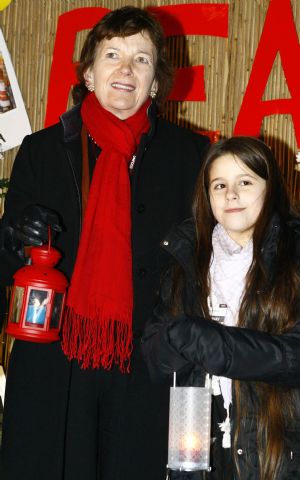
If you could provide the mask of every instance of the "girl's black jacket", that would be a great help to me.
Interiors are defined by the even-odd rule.
[[[256,423],[258,404],[252,381],[273,384],[279,388],[292,389],[296,397],[296,403],[300,410],[299,394],[300,380],[300,321],[297,321],[292,329],[280,335],[274,335],[245,328],[229,327],[212,320],[205,319],[197,301],[199,288],[196,275],[194,257],[195,231],[193,221],[189,218],[168,235],[162,243],[162,247],[172,256],[171,267],[162,282],[160,298],[153,315],[146,327],[142,340],[142,349],[153,381],[172,383],[172,372],[176,371],[179,385],[203,386],[205,370],[211,374],[240,380],[248,401],[248,408],[244,415],[236,448],[226,452],[221,447],[221,436],[216,433],[212,449],[212,472],[207,474],[188,475],[184,478],[206,478],[228,480],[239,478],[231,460],[235,455],[241,474],[242,480],[259,480],[256,435]],[[298,410],[292,423],[285,431],[285,459],[279,480],[293,480],[300,479],[300,414]],[[271,274],[275,267],[278,235],[282,226],[276,216],[272,221],[265,238],[263,249],[263,257],[267,270]],[[182,293],[183,313],[175,317],[169,314],[170,295],[173,278],[174,264],[183,269],[184,283]],[[300,220],[295,218],[283,228],[290,228],[295,239],[296,251],[295,261],[300,267]],[[221,396],[213,397],[212,432],[218,432],[215,423],[223,418],[215,418],[220,412],[220,405],[215,405]],[[231,410],[232,439],[236,428],[236,414],[234,398]]]

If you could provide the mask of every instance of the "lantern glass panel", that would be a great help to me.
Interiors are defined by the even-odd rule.
[[[19,323],[21,310],[23,300],[24,292],[24,288],[22,287],[17,286],[14,290],[14,295],[13,299],[12,312],[10,321],[13,323]]]
[[[50,329],[59,327],[59,322],[61,314],[64,294],[62,293],[55,293],[54,296],[53,304],[53,308],[50,323]]]
[[[209,469],[210,451],[211,400],[211,391],[210,387],[174,387],[170,389],[169,441],[168,467],[173,470],[193,471]]]
[[[29,325],[33,324],[37,326],[43,327],[45,322],[46,316],[46,310],[47,304],[49,300],[49,291],[45,290],[34,289],[30,289],[30,292],[28,298],[28,302],[25,320],[25,324]]]

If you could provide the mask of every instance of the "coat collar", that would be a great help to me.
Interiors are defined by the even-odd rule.
[[[64,140],[67,143],[71,141],[76,139],[81,133],[82,121],[80,113],[81,106],[82,105],[78,104],[60,116],[60,120],[63,128],[63,132]]]
[[[192,275],[192,278],[196,278],[196,260],[195,249],[196,235],[195,226],[193,218],[189,218],[171,231],[164,239],[161,243],[161,246],[172,255],[183,268],[188,275]],[[291,228],[292,232],[300,239],[300,218],[291,216],[290,220],[284,225],[277,214],[274,214],[267,229],[266,235],[261,249],[264,261],[266,265],[267,269],[271,269],[273,260],[276,255],[280,230],[282,228]],[[300,240],[296,243],[300,245]]]

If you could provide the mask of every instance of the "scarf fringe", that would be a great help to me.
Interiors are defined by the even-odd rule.
[[[132,351],[132,330],[130,324],[131,316],[128,312],[128,322],[114,320],[119,317],[115,314],[113,319],[102,312],[95,316],[98,318],[94,321],[77,313],[71,307],[66,307],[62,329],[62,350],[69,360],[76,359],[81,363],[81,369],[87,369],[90,367],[94,369],[103,368],[110,371],[114,363],[118,365],[121,373],[129,373],[130,369],[130,359]]]

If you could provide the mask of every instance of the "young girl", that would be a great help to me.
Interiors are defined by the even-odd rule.
[[[151,375],[155,379],[170,379],[175,370],[180,385],[202,386],[205,372],[211,373],[213,389],[212,422],[211,473],[191,474],[184,478],[205,478],[221,480],[300,480],[300,404],[299,394],[300,376],[300,217],[293,213],[277,163],[270,149],[260,140],[250,137],[234,137],[213,145],[209,151],[199,176],[194,204],[194,218],[183,223],[163,241],[163,247],[173,259],[171,266],[162,283],[160,299],[143,337],[143,350]]]

